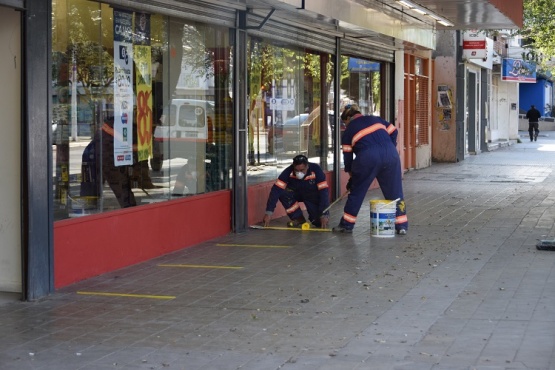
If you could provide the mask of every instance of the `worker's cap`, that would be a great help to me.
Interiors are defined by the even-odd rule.
[[[308,159],[305,155],[301,154],[296,156],[293,159],[293,165],[296,165],[294,166],[301,164],[308,164]]]

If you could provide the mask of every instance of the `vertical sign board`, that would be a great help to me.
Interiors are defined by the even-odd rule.
[[[132,30],[132,13],[126,11],[114,10],[114,139],[114,166],[133,165],[133,127],[132,123],[133,111],[133,76],[132,72],[133,68]]]
[[[152,76],[150,34],[150,15],[143,13],[137,13],[136,17],[134,35],[135,35],[134,50],[134,60],[136,67],[137,115],[136,119],[137,125],[137,149],[138,161],[143,161],[148,160],[152,153],[152,123],[153,119],[152,112]]]
[[[469,30],[467,31],[463,31],[463,58],[468,59],[483,59],[487,57],[487,48],[486,35],[478,30]]]

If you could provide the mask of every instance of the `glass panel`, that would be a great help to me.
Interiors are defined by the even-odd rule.
[[[342,56],[341,106],[341,111],[345,105],[356,103],[361,109],[361,113],[380,116],[381,92],[380,75],[381,63],[364,59]]]
[[[52,78],[54,185],[55,220],[167,200],[179,197],[230,188],[232,152],[231,49],[228,29],[180,20],[156,14],[145,14],[84,0],[57,0],[53,2],[52,53]]]
[[[258,39],[250,38],[248,48],[248,100],[249,104],[248,177],[249,184],[267,181],[273,181],[285,166],[289,165],[294,156],[301,153],[307,155],[312,162],[318,163],[327,168],[332,159],[328,146],[331,142],[331,133],[329,115],[322,116],[322,102],[327,100],[332,74],[328,61],[329,56],[275,44]],[[322,70],[326,71],[325,83],[322,83]]]
[[[380,62],[346,56],[341,56],[341,75],[340,108],[339,115],[343,111],[344,107],[349,104],[357,104],[360,108],[362,114],[381,116],[381,66]],[[344,123],[340,121],[340,128],[343,132],[346,127]],[[343,166],[343,159],[341,155],[341,166]]]

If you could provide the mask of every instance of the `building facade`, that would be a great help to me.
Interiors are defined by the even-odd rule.
[[[0,35],[5,51],[2,62],[10,93],[3,98],[5,175],[0,196],[10,229],[0,235],[2,245],[9,245],[0,256],[1,269],[0,290],[21,292],[23,299],[33,300],[76,281],[127,266],[231,232],[241,232],[262,218],[267,194],[278,174],[294,155],[303,153],[326,170],[334,198],[345,185],[339,144],[342,127],[337,115],[346,104],[357,103],[366,114],[377,114],[395,123],[401,132],[399,149],[406,170],[431,165],[432,116],[431,107],[433,63],[430,52],[435,49],[438,27],[455,27],[460,16],[453,10],[442,12],[438,2],[390,2],[228,0],[224,1],[161,1],[0,0],[0,18],[5,21]],[[519,21],[511,19],[490,0],[484,9],[511,26]]]

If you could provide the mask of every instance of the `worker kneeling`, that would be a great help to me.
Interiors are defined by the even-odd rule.
[[[298,155],[293,159],[293,163],[284,170],[279,176],[272,188],[269,195],[266,207],[266,211],[263,221],[264,226],[269,226],[272,214],[275,209],[278,200],[282,203],[288,216],[291,220],[288,224],[289,227],[300,227],[307,222],[300,206],[300,202],[304,203],[307,210],[310,223],[316,227],[327,228],[329,216],[329,212],[323,212],[329,207],[329,190],[325,175],[320,166],[314,163],[310,163],[305,155]]]

